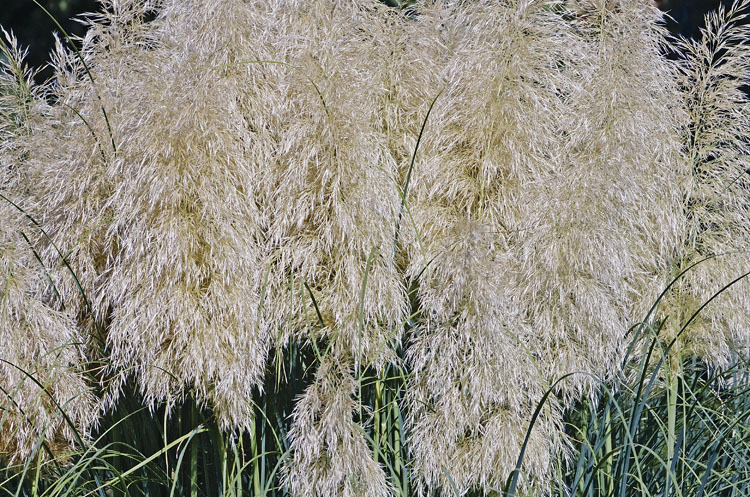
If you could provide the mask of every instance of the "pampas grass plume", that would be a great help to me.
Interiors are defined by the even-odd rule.
[[[23,54],[12,34],[4,31],[5,40],[0,40],[2,71],[0,75],[0,344],[0,460],[19,462],[36,455],[41,450],[40,459],[45,461],[49,456],[65,458],[65,454],[85,440],[97,424],[99,413],[97,400],[83,368],[86,362],[86,342],[70,313],[62,311],[60,302],[44,292],[50,280],[58,276],[52,268],[45,268],[35,254],[42,235],[25,210],[31,203],[24,187],[28,172],[17,164],[21,152],[15,142],[28,136],[34,105],[39,96],[34,93],[31,73],[23,63]]]
[[[665,344],[677,339],[671,355],[700,357],[717,366],[727,366],[734,351],[747,351],[750,346],[750,283],[743,275],[750,270],[748,251],[750,240],[750,183],[747,136],[750,132],[750,103],[744,90],[750,69],[750,50],[746,42],[750,34],[750,26],[741,23],[746,17],[750,2],[740,1],[707,16],[707,24],[700,41],[680,40],[676,47],[685,55],[681,62],[685,113],[689,116],[681,130],[685,153],[681,173],[684,218],[680,249],[667,268],[671,276],[691,267],[675,284],[663,305],[668,321],[663,337]],[[721,291],[737,278],[736,283]],[[700,314],[692,316],[700,308]]]
[[[416,473],[425,490],[436,489],[449,496],[455,484],[460,492],[501,488],[513,467],[526,431],[526,423],[545,390],[545,375],[528,349],[536,330],[529,326],[524,310],[512,289],[512,251],[525,229],[520,193],[531,172],[546,167],[549,152],[559,148],[554,119],[564,110],[559,94],[570,91],[571,79],[556,68],[569,62],[571,34],[561,15],[538,2],[478,2],[473,4],[432,2],[422,5],[417,32],[405,34],[414,41],[405,49],[402,106],[404,144],[393,155],[409,158],[431,101],[437,97],[428,118],[414,167],[409,199],[410,223],[402,227],[404,247],[408,253],[407,275],[418,282],[419,324],[406,352],[413,375],[406,393],[410,442]],[[558,421],[559,411],[552,405],[533,433],[524,466],[530,486],[542,484],[548,475],[550,456],[558,447],[551,429]]]
[[[251,395],[262,383],[270,334],[259,320],[260,284],[263,265],[253,180],[257,163],[247,158],[244,150],[251,140],[240,106],[242,83],[225,67],[242,57],[235,45],[247,37],[246,25],[252,25],[254,11],[235,9],[231,2],[164,2],[147,31],[142,28],[147,3],[117,2],[105,5],[105,12],[93,20],[82,47],[83,58],[59,48],[56,59],[57,81],[48,90],[55,97],[26,141],[35,192],[44,202],[45,221],[60,246],[72,248],[71,261],[91,301],[93,315],[106,329],[106,343],[112,368],[111,404],[124,380],[132,375],[149,405],[178,397],[191,390],[199,402],[213,404],[222,428],[250,427]],[[72,301],[78,297],[69,286],[67,294]]]

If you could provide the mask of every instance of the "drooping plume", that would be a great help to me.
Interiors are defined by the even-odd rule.
[[[257,34],[270,40],[247,70],[256,77],[278,82],[275,87],[259,86],[256,106],[245,113],[251,126],[273,137],[269,150],[261,150],[266,165],[258,181],[269,257],[265,305],[282,344],[290,340],[315,341],[327,354],[314,381],[299,402],[290,433],[293,454],[284,466],[288,488],[297,496],[389,495],[383,470],[373,459],[361,430],[353,420],[352,376],[371,366],[379,369],[393,357],[393,343],[398,343],[407,305],[401,276],[393,259],[393,243],[398,205],[397,170],[378,125],[380,105],[386,97],[380,78],[379,45],[388,32],[389,11],[379,2],[276,2],[276,32]],[[333,387],[329,369],[341,369]],[[332,366],[333,358],[345,364]]]
[[[255,172],[264,166],[247,153],[253,138],[240,104],[246,82],[229,68],[253,48],[248,27],[257,22],[254,11],[237,2],[162,2],[154,20],[145,25],[147,2],[111,2],[100,17],[93,19],[81,51],[83,58],[59,48],[56,60],[57,82],[50,90],[54,98],[26,140],[34,188],[45,210],[45,221],[60,246],[71,250],[70,260],[91,301],[93,315],[106,329],[106,343],[112,368],[119,382],[132,375],[148,403],[153,404],[192,391],[199,402],[211,402],[222,428],[248,427],[252,392],[262,384],[270,332],[259,319],[262,256],[258,228],[260,216],[255,194]]]
[[[424,486],[450,496],[454,483],[459,490],[501,488],[514,466],[533,411],[546,389],[545,375],[528,346],[541,331],[529,326],[523,301],[513,294],[513,251],[526,234],[525,199],[519,196],[533,176],[548,168],[560,146],[555,121],[564,110],[561,95],[570,92],[571,79],[561,69],[573,58],[576,45],[563,18],[540,2],[477,2],[469,4],[435,2],[418,13],[419,24],[403,35],[412,41],[404,54],[400,116],[403,124],[402,142],[393,154],[403,158],[403,173],[410,181],[400,235],[409,258],[407,274],[416,282],[421,316],[407,353],[413,377],[407,390],[411,447],[416,473]],[[553,402],[546,408],[531,436],[523,468],[528,486],[541,484],[548,474],[551,455],[559,444],[553,429],[559,414]],[[411,175],[407,169],[424,119],[426,123]]]
[[[28,135],[31,120],[40,97],[33,88],[32,75],[23,64],[23,54],[18,50],[15,38],[4,32],[6,39],[1,41],[0,67],[0,345],[0,459],[22,461],[41,451],[41,458],[60,457],[86,439],[98,422],[99,410],[85,371],[85,341],[70,314],[62,311],[61,302],[48,291],[51,282],[57,279],[59,271],[44,266],[38,255],[43,234],[33,220],[30,203],[25,188],[28,171],[18,165],[18,159],[22,152],[15,143]]]
[[[199,402],[212,404],[221,427],[234,430],[251,427],[252,395],[262,385],[268,347],[311,338],[330,344],[331,354],[352,359],[358,367],[383,366],[391,357],[406,307],[402,282],[391,255],[397,207],[396,166],[375,123],[383,92],[378,81],[375,33],[381,33],[388,14],[379,2],[356,3],[276,1],[256,2],[106,2],[104,14],[93,17],[79,55],[60,47],[56,56],[57,81],[29,139],[24,141],[27,165],[34,175],[33,187],[54,237],[65,247],[89,299],[93,317],[106,331],[106,344],[114,376],[110,404],[123,381],[132,376],[150,405],[191,392]],[[63,292],[74,307],[75,283],[69,281]]]
[[[244,112],[253,128],[269,127],[273,135],[272,151],[263,151],[266,166],[259,179],[264,226],[272,259],[267,297],[284,338],[313,338],[329,340],[336,354],[354,356],[359,364],[381,366],[391,355],[390,344],[397,340],[406,305],[402,280],[394,264],[392,247],[399,199],[396,186],[397,168],[387,148],[385,136],[378,130],[379,108],[386,94],[379,79],[378,47],[390,14],[379,2],[298,2],[276,2],[284,20],[276,23],[276,31],[258,58],[264,61],[247,68],[256,77],[277,81],[277,86],[258,88],[257,107]]]
[[[642,319],[666,283],[656,277],[665,260],[677,249],[681,224],[680,196],[677,189],[663,186],[677,184],[679,176],[680,144],[677,132],[682,113],[677,99],[675,67],[660,53],[664,43],[657,10],[645,2],[633,1],[580,1],[570,3],[574,13],[569,23],[575,34],[575,43],[581,52],[566,69],[574,82],[565,96],[566,106],[555,118],[559,142],[546,167],[530,168],[519,194],[524,228],[511,259],[517,270],[512,291],[522,301],[536,337],[533,348],[551,382],[569,373],[578,373],[560,384],[559,390],[566,399],[595,391],[600,381],[613,378],[621,367],[622,355],[630,339],[628,329]]]
[[[284,479],[292,495],[310,497],[338,496],[343,497],[386,497],[391,495],[391,489],[383,470],[372,458],[372,451],[365,438],[363,430],[353,419],[357,411],[362,411],[362,407],[355,399],[357,385],[353,373],[354,362],[328,355],[319,365],[314,382],[297,402],[294,412],[294,422],[290,432],[291,446],[291,459],[284,469]]]

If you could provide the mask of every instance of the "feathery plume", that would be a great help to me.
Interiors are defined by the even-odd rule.
[[[351,355],[360,364],[382,366],[392,355],[390,344],[398,339],[398,330],[407,309],[401,277],[393,261],[392,248],[399,199],[396,187],[396,166],[387,149],[385,138],[376,127],[380,102],[385,92],[378,78],[378,37],[389,14],[379,2],[340,3],[336,2],[283,2],[284,21],[276,23],[277,38],[259,58],[284,64],[256,64],[252,71],[279,83],[273,87],[261,87],[258,101],[266,106],[247,113],[254,128],[256,119],[274,123],[273,153],[264,152],[265,167],[259,183],[265,230],[273,263],[268,286],[269,303],[275,310],[277,327],[283,331],[282,344],[291,337],[327,339],[336,355]],[[317,310],[311,304],[311,295],[316,300]]]
[[[684,161],[681,170],[684,222],[680,249],[666,270],[673,276],[693,265],[677,282],[664,301],[662,311],[668,320],[662,337],[668,344],[687,325],[670,353],[675,357],[698,356],[718,366],[727,365],[733,350],[748,350],[750,344],[750,281],[742,276],[750,270],[748,251],[750,247],[750,184],[749,166],[750,102],[744,90],[750,70],[750,48],[746,42],[750,34],[750,26],[740,22],[746,19],[750,1],[741,1],[708,15],[702,40],[680,40],[675,45],[682,55],[684,106],[689,119],[683,129]],[[741,279],[712,300],[715,295],[737,278]],[[709,302],[693,320],[693,313]]]
[[[291,442],[291,460],[284,468],[283,481],[294,496],[317,497],[331,496],[350,497],[386,497],[393,494],[382,467],[373,460],[372,451],[365,439],[363,428],[352,419],[357,410],[362,415],[362,406],[354,397],[357,385],[353,375],[354,365],[353,360],[329,355],[322,359],[313,383],[297,402],[293,414],[294,422],[289,435]]]
[[[555,121],[564,103],[560,95],[571,91],[569,78],[559,68],[569,62],[575,42],[560,14],[541,2],[429,2],[422,6],[413,32],[404,35],[413,41],[404,53],[402,90],[403,144],[393,155],[405,158],[404,176],[429,105],[437,95],[420,142],[407,196],[411,224],[402,226],[402,238],[408,257],[407,275],[417,282],[421,317],[407,353],[413,376],[406,393],[411,448],[416,473],[426,490],[451,495],[454,483],[461,493],[474,489],[501,488],[515,464],[530,418],[546,387],[545,376],[528,347],[537,331],[528,325],[523,302],[513,294],[512,249],[530,226],[524,226],[522,190],[532,171],[546,168],[553,150],[559,148]],[[559,421],[559,411],[552,402],[532,432],[524,467],[527,489],[543,483],[549,472],[550,455],[560,445],[553,428]]]
[[[104,13],[92,17],[79,54],[59,48],[54,59],[58,80],[48,89],[52,98],[25,144],[36,193],[60,246],[72,247],[71,255],[97,321],[106,328],[107,355],[118,375],[109,402],[114,403],[119,385],[131,374],[151,406],[191,390],[199,402],[211,403],[223,429],[242,429],[252,426],[251,394],[262,385],[268,346],[299,339],[326,339],[335,355],[353,357],[358,367],[381,366],[388,360],[407,306],[401,278],[389,254],[398,204],[395,167],[382,136],[373,125],[382,91],[377,78],[374,35],[385,7],[374,1],[355,4],[272,0],[249,5],[239,1],[106,2]],[[312,295],[324,326],[309,321]],[[147,22],[145,13],[154,8],[156,18]],[[73,283],[63,293],[73,295]]]
[[[23,55],[11,33],[3,31],[6,40],[0,42],[0,192],[0,344],[0,459],[14,461],[28,458],[44,444],[45,450],[41,457],[64,457],[65,453],[85,440],[98,421],[97,403],[83,369],[86,362],[84,341],[71,316],[59,309],[59,300],[54,302],[44,298],[44,289],[56,274],[53,270],[44,267],[38,257],[39,227],[34,225],[23,210],[26,205],[25,177],[27,173],[18,163],[20,153],[15,141],[26,136],[35,101],[39,99],[32,81],[32,74],[23,63]]]
[[[148,2],[110,2],[103,13],[93,19],[79,56],[59,47],[55,61],[57,81],[49,90],[54,98],[25,142],[35,190],[59,245],[72,248],[70,258],[91,302],[93,314],[106,328],[106,344],[113,371],[119,374],[110,402],[116,398],[118,386],[131,373],[151,406],[191,389],[199,402],[211,402],[222,428],[243,428],[250,425],[251,394],[262,382],[270,336],[258,318],[262,264],[254,179],[259,164],[245,153],[252,138],[240,105],[244,81],[226,68],[241,59],[243,46],[251,44],[246,26],[254,24],[254,11],[237,2],[161,2],[156,18],[143,27]]]
[[[679,191],[666,185],[676,185],[679,179],[680,141],[676,132],[683,116],[676,100],[676,69],[662,54],[664,30],[658,26],[659,12],[645,2],[625,0],[621,1],[575,1],[570,6],[576,14],[569,21],[581,53],[566,69],[576,84],[569,85],[565,106],[555,119],[560,140],[546,167],[529,169],[519,195],[526,230],[520,236],[511,259],[517,267],[514,291],[523,304],[537,339],[531,347],[541,360],[549,382],[573,372],[582,372],[559,385],[564,400],[595,392],[599,381],[610,379],[619,372],[629,328],[644,316],[664,285],[655,275],[678,246],[681,223]]]
[[[359,427],[352,419],[352,368],[358,372],[369,366],[380,368],[393,357],[393,344],[398,342],[407,304],[401,276],[393,259],[392,248],[399,199],[396,187],[397,167],[387,148],[386,136],[376,126],[385,91],[380,79],[379,44],[387,42],[389,13],[379,2],[278,2],[274,32],[269,42],[256,58],[280,63],[253,63],[252,73],[276,82],[275,86],[257,85],[257,107],[245,113],[254,129],[271,128],[273,144],[260,152],[266,166],[257,182],[270,261],[266,304],[271,321],[280,333],[277,344],[299,339],[327,343],[329,356],[323,358],[314,384],[298,402],[290,434],[292,455],[284,464],[285,480],[293,495],[389,495],[382,468],[375,462]],[[334,358],[345,363],[333,366]]]

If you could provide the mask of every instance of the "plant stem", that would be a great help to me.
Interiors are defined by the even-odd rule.
[[[666,479],[665,497],[669,495],[670,487],[673,478],[672,471],[672,462],[675,455],[676,439],[676,418],[678,391],[680,374],[681,358],[679,343],[677,339],[669,352],[668,382],[667,401],[667,453],[666,468],[667,472]]]
[[[197,441],[191,444],[190,463],[190,497],[198,497],[198,476],[197,472],[198,466],[198,445]],[[198,424],[197,419],[197,407],[191,402],[190,422],[191,428],[195,428]]]

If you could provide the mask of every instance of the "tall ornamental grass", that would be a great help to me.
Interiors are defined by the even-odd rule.
[[[100,12],[84,16],[88,34],[76,41],[61,33],[51,61],[56,77],[36,85],[11,34],[5,33],[0,61],[0,317],[0,458],[7,462],[0,489],[19,495],[254,495],[329,496],[486,495],[740,495],[747,486],[746,362],[750,343],[748,296],[748,133],[746,0],[710,16],[702,41],[668,39],[657,10],[641,0],[538,0],[420,1],[396,10],[374,0],[103,0]]]

